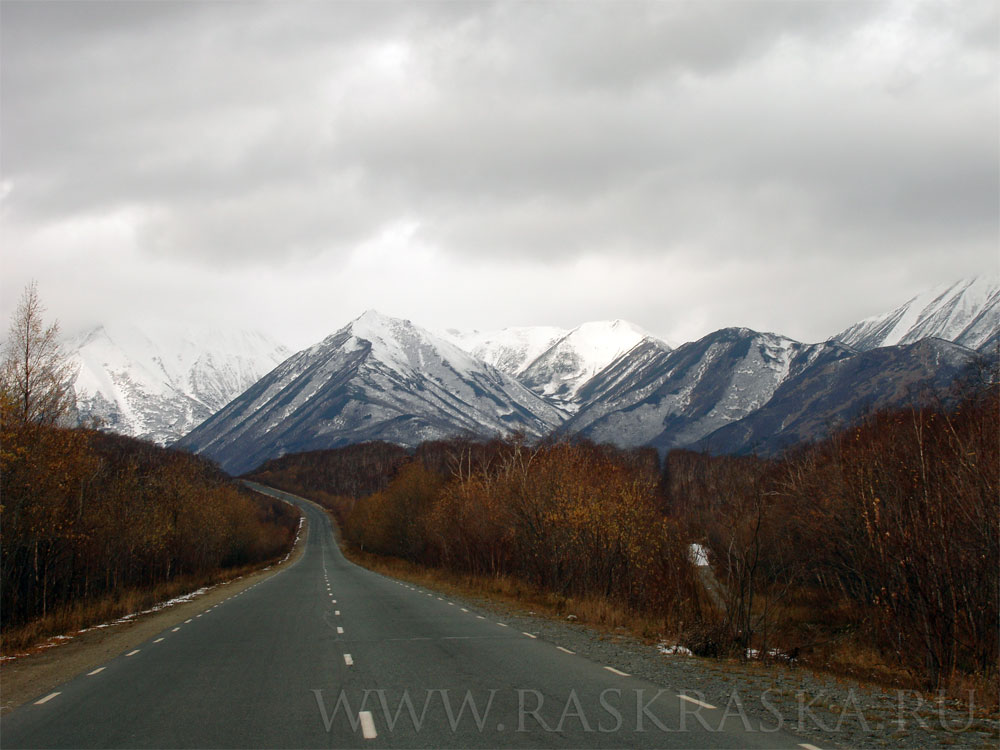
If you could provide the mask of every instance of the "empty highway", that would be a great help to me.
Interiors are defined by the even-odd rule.
[[[737,713],[707,704],[685,685],[661,686],[637,679],[608,664],[595,663],[441,595],[370,572],[345,560],[335,542],[328,517],[313,505],[288,494],[271,492],[298,505],[309,519],[304,552],[291,566],[46,694],[38,696],[0,720],[0,743],[4,748],[29,747],[97,748],[109,747],[290,748],[371,747],[562,747],[811,748],[800,738],[747,725]]]

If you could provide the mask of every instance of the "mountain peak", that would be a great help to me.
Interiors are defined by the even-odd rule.
[[[1000,330],[1000,278],[993,276],[980,276],[939,285],[914,296],[894,310],[862,320],[833,337],[862,351],[889,345],[912,343],[921,339],[933,337],[944,339],[975,350]]]

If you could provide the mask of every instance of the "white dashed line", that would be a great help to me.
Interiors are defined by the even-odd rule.
[[[185,624],[191,623],[193,620],[193,618],[185,621]]]
[[[455,603],[450,601],[447,603],[451,606],[455,606]]]
[[[344,653],[344,661],[347,666],[353,666],[354,663],[351,654]]]
[[[481,615],[477,615],[477,619],[482,619],[480,620],[486,619],[485,617]]]
[[[498,622],[497,625],[503,627],[508,627],[506,623],[504,623]]]
[[[620,676],[630,676],[629,674],[609,666],[605,666],[604,668],[609,671]]]
[[[678,697],[684,700],[708,709],[716,709],[716,707],[712,705],[697,699],[682,694],[678,696]]]
[[[375,727],[372,715],[370,711],[361,711],[359,714],[363,737],[366,739],[373,739],[377,737],[377,733]]]
[[[105,669],[105,667],[100,667],[88,673],[88,676],[93,676],[99,673]]]
[[[176,632],[180,630],[180,626],[173,628],[171,632]]]
[[[537,639],[537,636],[527,632],[523,632],[522,634],[528,637],[533,639]]]
[[[40,705],[45,703],[54,698],[60,694],[60,692],[54,692],[35,702],[35,705]]]
[[[343,627],[338,626],[337,629],[337,633],[339,634],[343,634],[344,632],[344,631]]]
[[[153,641],[153,643],[157,643],[161,642],[166,639],[163,637],[162,637]]]
[[[461,611],[464,612],[468,613],[469,610],[465,608],[461,608]]]
[[[557,646],[557,649],[564,652],[568,654],[574,654],[575,652],[561,646]]]
[[[336,615],[334,616],[340,616],[340,610],[335,610],[334,614]]]
[[[140,652],[141,649],[136,649],[126,654],[127,657],[130,657]]]
[[[817,746],[807,743],[800,743],[798,746],[804,750],[821,750]]]

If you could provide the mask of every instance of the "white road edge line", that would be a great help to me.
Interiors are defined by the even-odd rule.
[[[35,701],[35,705],[40,705],[45,703],[62,693],[58,691],[50,694],[39,700]]]
[[[353,666],[354,663],[351,654],[345,653],[343,656],[346,665],[349,666]]]
[[[90,672],[89,672],[87,676],[93,676],[99,673],[105,669],[105,667],[100,667]]]
[[[366,739],[373,739],[377,737],[377,731],[376,731],[371,711],[361,711],[359,714],[363,737]]]
[[[575,654],[575,652],[566,648],[561,646],[559,646],[555,647],[559,650],[564,652],[568,654]]]
[[[609,666],[605,666],[604,668],[609,671],[620,676],[624,676],[625,677],[630,676],[629,674]]]
[[[678,697],[684,700],[708,709],[716,709],[715,706],[697,699],[681,694],[680,693]]]

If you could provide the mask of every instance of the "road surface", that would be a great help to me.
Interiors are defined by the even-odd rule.
[[[288,568],[44,695],[40,695],[0,720],[0,743],[4,748],[31,747],[327,748],[334,747],[567,747],[812,748],[800,739],[744,718],[737,708],[706,705],[688,685],[658,686],[622,673],[614,664],[598,664],[513,628],[485,612],[477,612],[429,591],[370,572],[345,560],[335,542],[328,517],[314,505],[284,493],[268,491],[298,505],[309,519],[303,555]]]

